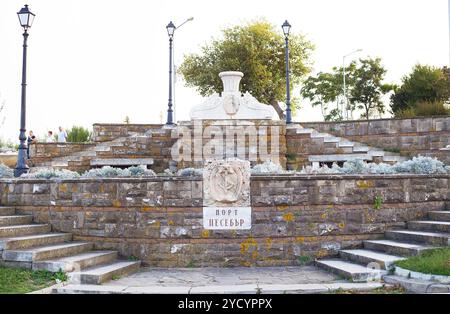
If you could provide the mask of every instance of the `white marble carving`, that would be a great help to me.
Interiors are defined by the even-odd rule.
[[[191,111],[190,115],[191,119],[196,119],[200,120],[209,119],[217,120],[230,119],[255,119],[270,120],[277,116],[273,107],[261,103],[247,92],[243,96],[239,89],[239,83],[243,76],[243,72],[226,71],[228,72],[221,72],[219,75],[223,82],[224,90],[221,95],[216,93],[211,96],[202,104],[194,107]]]
[[[203,173],[203,206],[228,207],[232,206],[237,207],[241,207],[250,206],[250,162],[238,159],[228,159],[224,160],[219,160],[207,161]]]

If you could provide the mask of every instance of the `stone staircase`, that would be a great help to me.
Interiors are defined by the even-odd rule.
[[[369,240],[363,241],[363,249],[345,250],[339,250],[339,258],[333,259],[317,260],[316,265],[318,266],[355,282],[362,282],[380,280],[382,275],[387,273],[394,268],[394,262],[409,256],[417,256],[428,250],[450,245],[450,211],[433,211],[428,213],[428,220],[414,221],[408,222],[406,230],[391,230],[385,232],[385,239],[379,240]]]
[[[369,146],[361,143],[350,141],[344,138],[336,137],[328,133],[321,133],[311,128],[304,128],[296,125],[296,134],[309,134],[312,139],[319,139],[323,140],[324,145],[332,145],[342,153],[337,154],[330,154],[310,155],[308,159],[314,168],[318,168],[321,163],[339,163],[354,159],[361,159],[367,162],[382,162],[392,164],[407,160],[407,158],[399,155],[401,154],[384,151],[383,149]]]
[[[113,149],[116,148],[124,147],[127,140],[141,136],[137,133],[133,133],[125,137],[120,137],[110,141],[97,143],[94,147],[89,147],[88,149],[71,154],[66,156],[54,158],[50,161],[35,164],[30,170],[30,172],[36,172],[40,170],[49,168],[58,169],[70,169],[83,171],[88,169],[92,166],[96,166],[95,161],[105,161],[104,155],[113,155]],[[111,163],[115,164],[116,160],[110,157]]]
[[[54,272],[62,271],[68,273],[71,282],[83,284],[100,284],[117,277],[123,276],[136,272],[140,266],[140,261],[124,261],[118,260],[118,251],[93,251],[93,243],[73,241],[72,234],[51,232],[51,226],[47,224],[34,224],[32,215],[17,215],[15,209],[11,207],[0,207],[0,264],[9,267],[17,267]]]
[[[170,148],[164,146],[164,136],[167,136],[167,130],[163,128],[149,130],[145,133],[140,133],[134,132],[124,136],[105,142],[101,142],[84,150],[61,157],[56,157],[49,161],[35,163],[31,170],[32,173],[46,168],[63,169],[67,169],[82,172],[94,167],[98,167],[106,165],[117,166],[128,166],[142,164],[158,168],[162,165],[157,166],[153,164],[153,160],[166,158],[170,159]],[[407,158],[395,153],[384,151],[383,149],[369,146],[361,143],[350,141],[344,138],[336,137],[327,133],[321,133],[311,128],[304,128],[297,124],[291,126],[297,135],[307,135],[319,145],[324,148],[324,153],[308,155],[307,163],[317,168],[322,164],[329,164],[336,163],[341,164],[346,161],[354,159],[361,159],[367,162],[382,162],[391,164],[402,161],[407,160]],[[169,151],[169,156],[167,152],[161,154],[160,150]],[[168,168],[165,164],[163,168]]]

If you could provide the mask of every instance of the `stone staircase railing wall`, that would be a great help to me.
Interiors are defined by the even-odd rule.
[[[56,158],[70,155],[74,153],[86,150],[95,146],[95,143],[42,143],[38,142],[30,145],[30,154],[32,158],[33,163],[40,163],[50,161],[54,158]]]
[[[211,231],[203,228],[202,197],[202,178],[165,177],[143,178],[55,180],[0,180],[0,203],[4,206],[14,206],[19,214],[32,214],[35,222],[50,224],[53,231],[72,233],[75,241],[86,241],[94,243],[94,249],[117,250],[121,256],[134,256],[142,260],[144,264],[161,267],[212,266],[271,266],[296,265],[306,257],[319,258],[337,255],[339,250],[361,247],[362,241],[382,238],[385,231],[403,228],[408,221],[422,219],[431,211],[443,210],[446,202],[450,201],[450,175],[384,175],[348,176],[329,175],[325,176],[276,175],[272,176],[251,176],[252,230],[239,230]],[[375,197],[381,197],[383,201],[380,207],[375,204]]]
[[[239,120],[219,121],[200,121],[197,129],[193,122],[181,122],[178,128],[167,128],[162,125],[94,124],[94,143],[86,144],[84,153],[77,144],[37,144],[31,155],[33,165],[40,167],[49,167],[64,168],[75,171],[85,171],[91,168],[90,160],[97,159],[112,159],[110,160],[149,158],[153,159],[152,169],[157,172],[162,172],[169,167],[169,162],[173,159],[172,148],[178,139],[182,139],[184,135],[177,137],[176,129],[187,131],[191,141],[190,149],[191,153],[187,159],[179,161],[178,168],[194,167],[199,168],[203,167],[202,148],[214,137],[227,134],[227,130],[235,131],[235,137],[231,137],[233,151],[244,150],[248,157],[250,153],[250,142],[259,144],[251,150],[258,150],[260,146],[258,141],[263,139],[267,146],[268,152],[272,153],[271,149],[272,141],[276,138],[276,155],[281,165],[286,166],[286,128],[284,122],[276,121],[264,121],[246,120],[244,124],[249,124],[254,133],[245,135],[245,139],[239,138],[246,129],[245,125],[241,128]],[[222,149],[225,154],[229,149],[230,138],[223,137]],[[68,153],[63,154],[56,148],[65,149]],[[200,152],[199,158],[194,154]],[[255,163],[262,162],[259,158]]]
[[[160,129],[164,126],[161,124],[105,124],[97,123],[93,125],[93,142],[103,142],[110,141],[116,139],[120,137],[126,137],[136,133],[143,134],[150,130],[156,129]]]
[[[386,119],[363,121],[325,122],[311,122],[301,123],[301,127],[312,128],[320,132],[329,133],[336,136],[378,147],[387,150],[397,151],[404,156],[415,156],[420,155],[425,156],[436,157],[442,161],[450,165],[450,150],[445,149],[450,143],[450,116],[442,117],[417,118],[403,119]]]

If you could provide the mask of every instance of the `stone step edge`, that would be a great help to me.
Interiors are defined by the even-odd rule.
[[[290,284],[286,285],[268,284],[225,285],[205,286],[149,286],[139,287],[115,285],[116,286],[106,285],[82,285],[70,284],[62,286],[57,286],[52,289],[51,293],[61,293],[78,294],[82,293],[89,294],[187,294],[227,294],[231,293],[238,294],[281,293],[279,294],[288,293],[302,294],[321,293],[328,293],[339,290],[365,291],[369,291],[386,286],[391,286],[376,282],[364,283],[337,283],[301,284]]]
[[[78,272],[74,272],[70,273],[70,281],[72,282],[95,281],[95,285],[99,285],[110,280],[117,272],[125,271],[125,275],[127,276],[138,271],[141,265],[141,261],[117,260],[111,263],[99,265],[87,268]],[[119,275],[122,277],[124,274]]]

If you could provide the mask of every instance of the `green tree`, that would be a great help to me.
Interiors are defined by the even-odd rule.
[[[397,116],[402,115],[402,112],[407,111],[414,111],[414,108],[420,103],[434,103],[439,102],[443,103],[449,100],[450,96],[450,79],[449,81],[450,71],[448,68],[439,68],[431,66],[419,64],[415,66],[410,74],[403,77],[401,86],[395,90],[395,92],[391,97],[391,106],[393,113]]]
[[[369,119],[373,113],[385,113],[385,108],[381,97],[393,89],[393,86],[382,82],[384,78],[386,71],[381,64],[381,59],[377,58],[376,59],[368,58],[353,62],[346,67],[346,80],[348,103],[346,107],[352,114],[356,110],[363,110],[362,118]],[[324,117],[325,121],[338,121],[343,119],[339,104],[345,101],[343,90],[343,67],[334,67],[330,73],[319,72],[316,76],[311,76],[304,81],[301,94],[304,98],[309,100],[312,106],[320,106]],[[332,104],[335,104],[335,108],[331,109]]]
[[[339,99],[343,92],[342,85],[342,76],[333,69],[334,73],[326,73],[320,72],[315,76],[309,76],[304,82],[301,91],[301,96],[306,99],[308,99],[313,107],[320,106],[322,115],[326,121],[337,121],[342,120],[342,115],[339,106]],[[335,103],[337,108],[330,109],[331,105]]]
[[[222,92],[222,84],[218,74],[222,71],[234,70],[244,72],[244,77],[241,82],[241,91],[249,92],[261,102],[272,105],[277,112],[280,118],[284,118],[283,109],[279,106],[279,101],[284,100],[286,91],[285,80],[285,44],[281,29],[263,20],[258,20],[242,26],[236,26],[222,30],[222,39],[213,39],[212,42],[202,47],[200,54],[193,54],[187,55],[179,69],[185,80],[187,86],[195,87],[202,96],[206,96],[216,92]],[[291,87],[298,85],[303,77],[310,71],[310,55],[314,46],[300,34],[290,34],[290,55]],[[292,102],[294,109],[299,107],[298,101],[294,98]]]
[[[126,116],[124,120],[125,125],[126,124],[130,124],[130,120],[129,116]]]
[[[89,142],[91,139],[92,134],[90,130],[81,126],[74,126],[69,130],[67,132],[67,141],[70,142],[80,143],[83,142]]]
[[[394,89],[393,85],[383,83],[384,78],[387,71],[381,64],[381,58],[367,58],[352,62],[349,73],[349,92],[348,90],[349,101],[352,106],[363,111],[361,118],[369,119],[375,113],[381,114],[385,113],[385,106],[382,100],[382,97]]]

